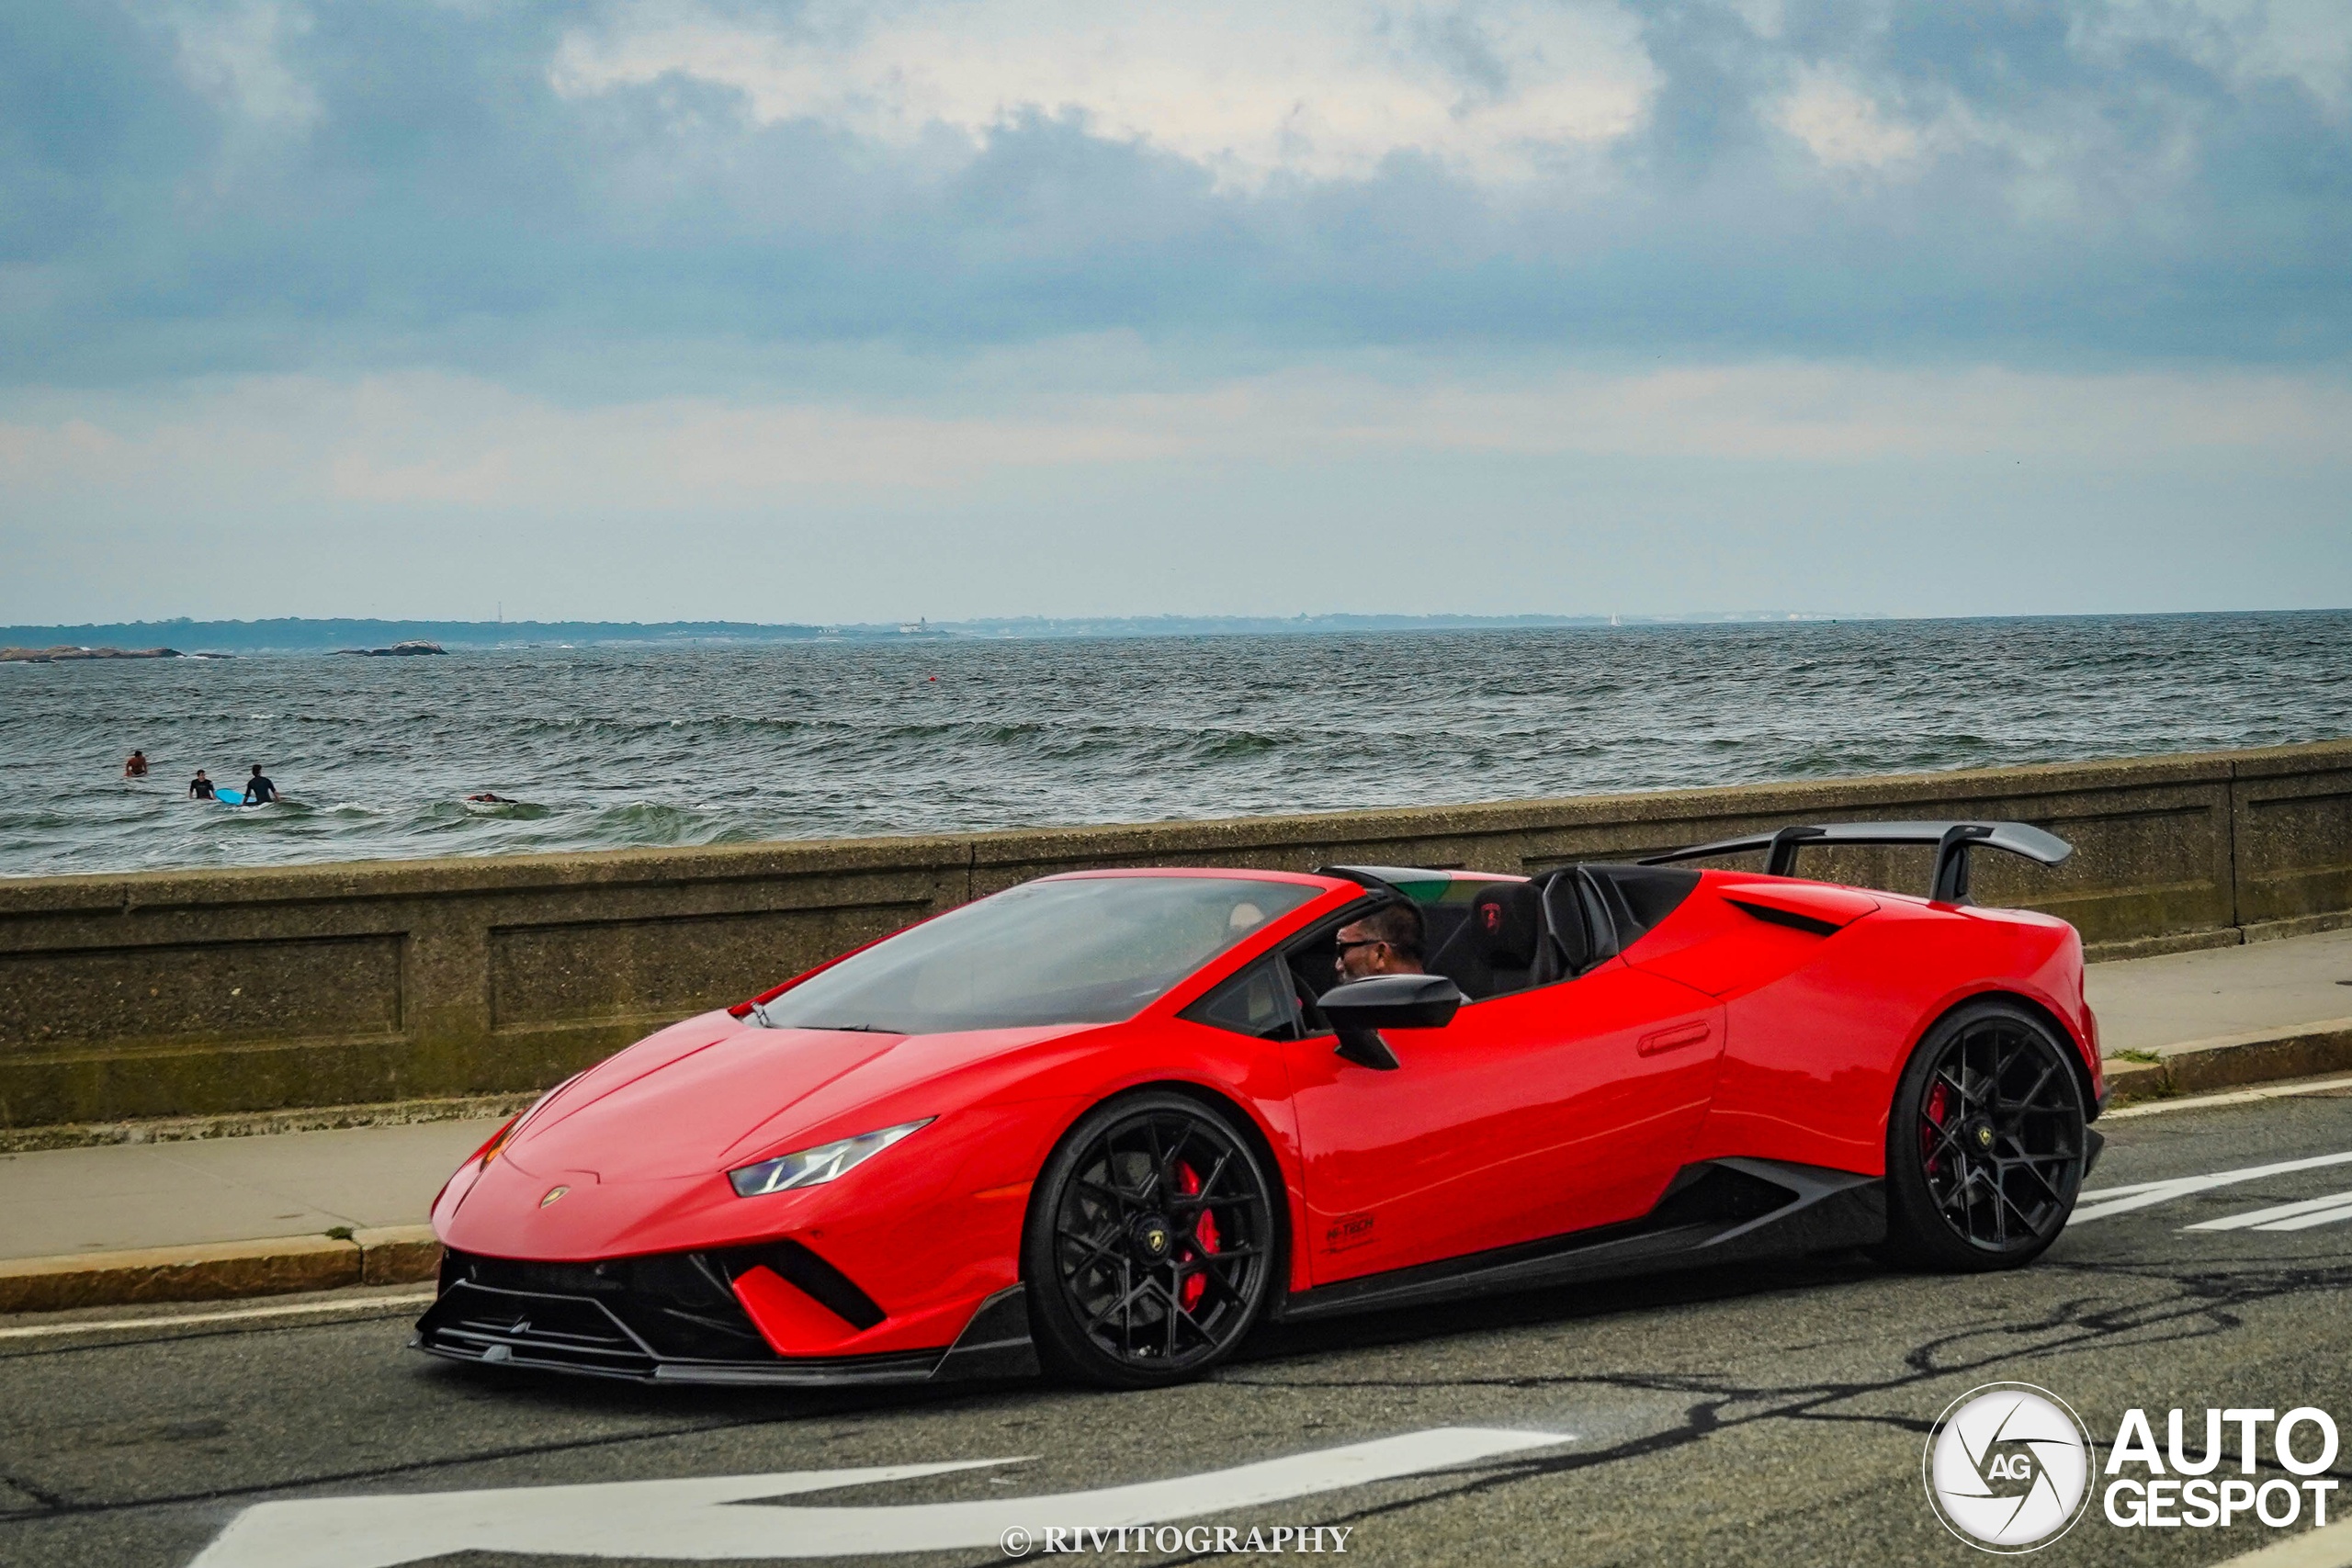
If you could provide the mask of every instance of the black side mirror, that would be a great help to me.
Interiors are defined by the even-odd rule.
[[[1382,1028],[1436,1028],[1447,1025],[1467,998],[1449,977],[1432,975],[1378,975],[1343,983],[1319,997],[1317,1006],[1334,1027],[1338,1039],[1336,1054],[1361,1066],[1392,1071],[1401,1065],[1379,1032]]]

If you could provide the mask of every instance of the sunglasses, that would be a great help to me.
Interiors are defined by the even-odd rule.
[[[1368,946],[1386,944],[1383,939],[1361,939],[1352,941],[1340,941],[1335,945],[1335,949],[1338,953],[1342,955],[1351,949]]]

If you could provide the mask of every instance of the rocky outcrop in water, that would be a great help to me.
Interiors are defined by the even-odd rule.
[[[336,650],[339,655],[371,657],[403,657],[435,655],[446,655],[446,649],[439,645],[429,641],[412,640],[398,643],[390,647],[368,649],[351,649]]]
[[[0,662],[56,662],[97,660],[183,658],[178,650],[169,648],[128,650],[110,647],[89,648],[62,645],[44,649],[0,648]]]

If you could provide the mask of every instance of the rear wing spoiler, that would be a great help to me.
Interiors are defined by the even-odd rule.
[[[1799,849],[1810,845],[1934,846],[1937,852],[1929,897],[1935,901],[1959,904],[1969,902],[1969,851],[1980,847],[2000,850],[2052,867],[2072,854],[2072,845],[2046,830],[2016,821],[1889,821],[1804,825],[1681,849],[1645,858],[1640,864],[1659,864],[1760,851],[1767,852],[1766,874],[1783,876],[1793,875]]]

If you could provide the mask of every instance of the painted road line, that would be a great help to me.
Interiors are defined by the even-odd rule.
[[[2352,1213],[2352,1192],[2340,1192],[2321,1197],[2277,1205],[2185,1226],[2188,1231],[2222,1231],[2249,1228],[2283,1229],[2269,1223],[2324,1211],[2343,1209]],[[2313,1223],[2327,1223],[2324,1219]]]
[[[2080,1201],[2088,1207],[2078,1207],[2069,1222],[2070,1226],[2151,1206],[2183,1196],[2276,1175],[2352,1163],[2352,1150],[2251,1168],[2136,1184],[2083,1194]]]
[[[1442,1427],[1194,1475],[1056,1495],[867,1506],[732,1506],[770,1498],[1023,1461],[995,1459],[858,1469],[268,1502],[248,1507],[198,1557],[191,1568],[386,1568],[466,1552],[691,1561],[825,1557],[988,1549],[1007,1551],[1017,1536],[1024,1552],[1046,1547],[1045,1530],[1119,1529],[1243,1510],[1571,1441],[1566,1433]]]
[[[361,1301],[299,1303],[197,1314],[76,1322],[0,1328],[0,1339],[7,1339],[187,1325],[339,1313],[354,1313],[391,1306],[407,1307],[428,1303],[435,1299],[435,1292],[371,1297]]]
[[[2206,1095],[2132,1104],[2107,1111],[2100,1118],[2102,1122],[2238,1104],[2352,1088],[2352,1077],[2339,1077],[2278,1086],[2267,1086]]]
[[[2290,1232],[2298,1231],[2352,1218],[2352,1205],[2331,1210],[2313,1213],[2261,1225],[2256,1228],[2265,1232]]]
[[[2216,1564],[2213,1568],[2352,1568],[2352,1523],[2339,1523],[2311,1529]]]

